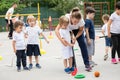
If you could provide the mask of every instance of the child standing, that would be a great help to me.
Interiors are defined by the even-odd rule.
[[[108,14],[104,14],[102,17],[102,19],[104,23],[103,27],[102,28],[102,33],[105,37],[105,41],[106,47],[105,52],[106,54],[104,56],[104,60],[106,61],[108,57],[108,52],[110,47],[111,49],[112,43],[111,42],[111,38],[108,37],[108,32],[107,27],[108,29],[107,24],[109,19],[109,15]]]
[[[91,7],[87,7],[86,10],[86,14],[85,25],[86,37],[86,41],[87,47],[89,58],[90,65],[93,67],[95,65],[96,65],[94,61],[92,59],[93,54],[94,56],[95,46],[95,41],[94,43],[95,38],[95,34],[94,25],[92,20],[94,19],[95,13],[95,9]]]
[[[118,55],[118,60],[120,63],[120,1],[116,3],[116,9],[114,13],[112,13],[108,22],[108,37],[111,37],[112,43],[112,58],[111,62],[115,64],[117,63],[117,61],[115,57],[116,51]]]
[[[46,38],[42,33],[42,31],[38,26],[34,26],[36,25],[36,18],[35,20],[34,16],[30,16],[32,17],[28,18],[29,20],[28,25],[29,23],[29,27],[26,27],[26,34],[28,38],[27,47],[27,56],[29,56],[29,60],[30,64],[29,63],[29,67],[31,70],[33,66],[32,61],[32,55],[36,56],[35,57],[36,62],[36,66],[37,68],[41,68],[40,64],[39,66],[39,61],[38,56],[40,55],[39,44],[39,35],[42,35],[48,44],[49,42]]]
[[[26,56],[25,51],[26,47],[25,42],[25,36],[22,30],[23,26],[23,23],[20,21],[16,21],[14,24],[15,32],[13,34],[13,42],[12,43],[14,52],[16,53],[17,59],[17,71],[20,72],[21,70],[21,60],[22,62],[22,63],[24,70],[29,70],[28,66],[27,68],[26,65]]]
[[[64,59],[63,63],[64,61],[64,67],[65,67],[64,71],[69,74],[70,72],[74,71],[74,68],[72,66],[72,61],[73,53],[72,48],[73,44],[71,44],[71,38],[69,30],[66,28],[68,28],[69,20],[67,17],[63,16],[61,16],[59,20],[60,30],[59,31],[60,35],[63,40],[62,47],[62,54]],[[68,64],[67,62],[68,60]],[[66,45],[66,46],[65,47],[65,45]]]

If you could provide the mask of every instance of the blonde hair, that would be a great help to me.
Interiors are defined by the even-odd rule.
[[[29,20],[35,20],[36,22],[36,18],[31,14],[27,16],[26,22],[28,23]]]
[[[59,22],[60,26],[64,24],[69,24],[69,20],[66,16],[62,16],[59,18]]]
[[[109,15],[108,14],[104,14],[102,17],[102,20],[107,20],[108,22],[109,18]]]

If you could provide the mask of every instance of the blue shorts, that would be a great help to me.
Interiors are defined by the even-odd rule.
[[[39,45],[35,44],[36,45],[32,44],[28,44],[27,47],[27,56],[33,56],[31,55],[37,56],[41,55],[40,52]]]
[[[111,38],[105,37],[105,41],[106,47],[111,47],[112,45]]]

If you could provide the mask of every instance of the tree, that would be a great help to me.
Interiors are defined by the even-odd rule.
[[[1,13],[5,13],[7,9],[11,7],[13,3],[17,3],[18,5],[18,7],[16,11],[20,11],[22,9],[26,6],[25,4],[21,4],[20,1],[21,0],[0,0],[0,11]]]
[[[80,8],[80,9],[84,7],[81,5],[81,1],[84,1],[82,0],[46,0],[47,3],[48,1],[48,6],[51,7],[50,9],[54,10],[60,13],[60,14],[64,14],[68,12],[70,12],[70,11],[73,7],[77,7],[76,6]]]

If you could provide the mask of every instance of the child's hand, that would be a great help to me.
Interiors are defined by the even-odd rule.
[[[14,53],[16,54],[16,49],[14,49]]]
[[[73,44],[75,44],[76,40],[76,38],[73,38],[72,41]]]
[[[111,36],[111,34],[109,32],[108,35],[109,39]]]
[[[88,45],[91,45],[91,39],[88,39],[87,41]]]
[[[70,44],[71,47],[75,46],[73,45],[75,44]]]
[[[49,41],[47,40],[46,41],[49,45]]]

